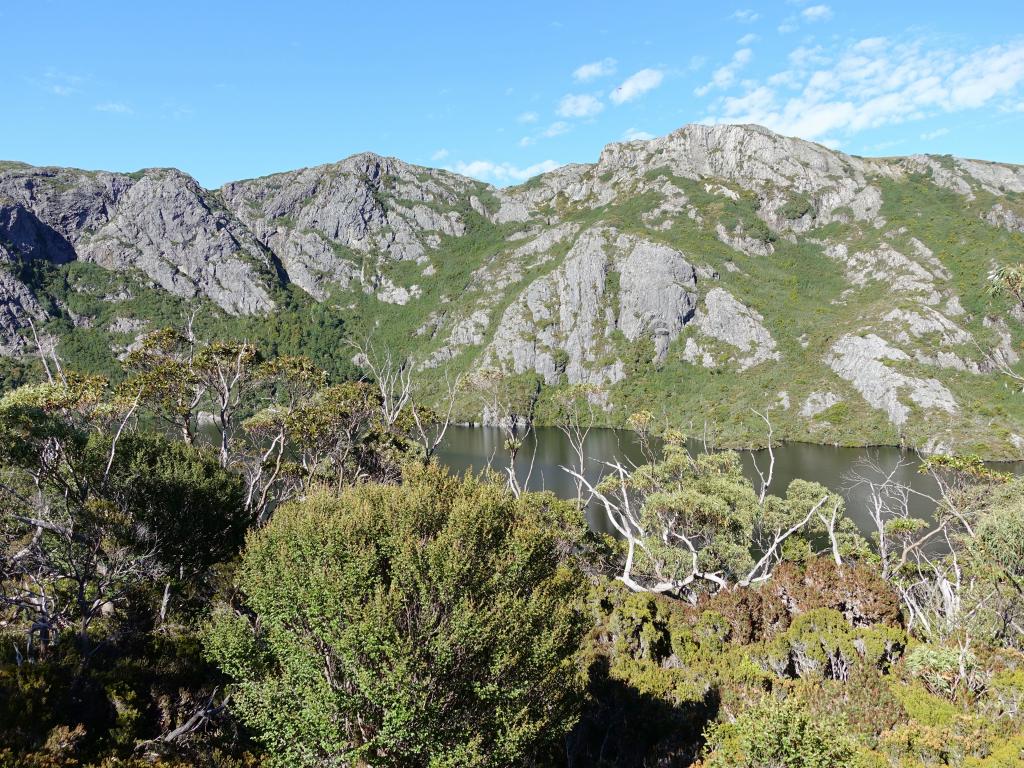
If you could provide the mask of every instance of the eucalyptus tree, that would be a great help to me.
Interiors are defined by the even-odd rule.
[[[632,590],[671,593],[694,603],[701,596],[725,589],[750,586],[770,579],[775,566],[788,558],[827,552],[841,567],[846,556],[864,553],[864,543],[846,514],[843,498],[818,484],[795,479],[783,498],[757,491],[743,475],[739,457],[735,452],[707,453],[692,457],[681,434],[667,433],[661,457],[650,463],[629,469],[618,462],[607,463],[608,473],[596,486],[575,470],[567,470],[588,489],[621,539],[624,551],[618,578]]]
[[[154,579],[193,579],[237,549],[245,528],[240,479],[222,469],[214,456],[198,447],[136,432],[137,398],[130,401],[111,392],[103,379],[61,372],[53,381],[19,388],[0,398],[0,503],[4,507],[0,519],[0,605],[8,625],[26,628],[31,648],[35,642],[43,649],[66,632],[73,631],[83,650],[91,645],[90,630],[98,619],[110,617],[133,601],[143,601]]]

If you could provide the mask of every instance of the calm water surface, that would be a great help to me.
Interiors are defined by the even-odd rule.
[[[923,494],[936,495],[937,489],[930,476],[918,474],[919,459],[914,453],[904,453],[895,447],[844,448],[792,442],[775,448],[776,459],[773,480],[769,487],[770,493],[783,496],[792,479],[814,480],[845,497],[849,515],[866,534],[874,530],[866,508],[867,497],[864,489],[855,487],[849,476],[852,472],[869,473],[863,462],[871,460],[887,473],[900,464],[895,478]],[[574,465],[575,457],[564,434],[556,428],[537,428],[528,439],[517,459],[517,475],[524,481],[533,463],[528,485],[531,490],[549,490],[563,497],[573,497],[575,493],[574,479],[559,467]],[[453,427],[449,429],[439,453],[439,460],[455,471],[480,470],[490,462],[501,471],[507,464],[508,454],[503,447],[503,435],[496,427]],[[609,429],[594,429],[589,433],[585,446],[589,459],[585,474],[592,483],[608,471],[600,463],[614,460],[644,462],[633,432]],[[745,474],[758,487],[759,481],[754,465],[755,458],[766,472],[768,459],[766,451],[740,452]],[[933,511],[933,505],[926,497],[914,497],[911,509],[913,515],[928,519]],[[595,530],[610,530],[602,510],[592,504],[587,513],[588,521]],[[1001,470],[1024,475],[1024,463],[995,465]],[[698,441],[690,445],[691,453],[703,450]]]

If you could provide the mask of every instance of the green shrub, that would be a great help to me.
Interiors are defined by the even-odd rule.
[[[561,555],[577,536],[579,523],[568,524],[571,508],[548,494],[514,497],[504,484],[452,477],[436,467],[408,469],[402,486],[361,485],[336,497],[320,496],[279,509],[268,526],[250,538],[237,575],[244,614],[221,611],[206,633],[209,652],[238,683],[234,690],[237,712],[261,737],[277,764],[295,766],[347,762],[397,766],[518,765],[547,755],[576,721],[585,680],[577,651],[589,625],[583,611],[584,577]]]
[[[841,720],[832,717],[816,716],[794,701],[767,699],[764,703],[743,713],[733,722],[720,724],[710,729],[707,735],[709,745],[701,768],[837,768],[851,765],[856,752],[855,745],[844,735],[845,725]]]

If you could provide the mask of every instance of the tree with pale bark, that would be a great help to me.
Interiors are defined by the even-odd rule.
[[[794,480],[784,498],[757,492],[743,474],[738,454],[731,452],[690,455],[683,435],[667,434],[660,459],[632,469],[612,461],[603,480],[595,485],[576,470],[566,470],[589,489],[593,503],[597,504],[621,539],[623,555],[617,578],[634,590],[673,594],[690,602],[725,589],[750,586],[770,579],[774,568],[786,559],[802,559],[820,552],[832,557],[840,567],[848,556],[864,552],[864,543],[845,514],[843,498],[816,483]]]

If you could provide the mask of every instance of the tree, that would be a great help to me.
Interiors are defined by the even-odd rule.
[[[572,469],[582,476],[586,474],[586,440],[595,422],[595,402],[602,393],[596,386],[589,384],[568,385],[555,396],[555,402],[559,411],[556,425],[564,435],[573,454],[574,462]],[[581,480],[575,479],[577,503],[582,503],[584,486]]]
[[[1000,521],[991,516],[993,500],[1010,480],[1009,476],[989,469],[978,457],[935,455],[922,462],[919,471],[930,475],[939,491],[936,497],[927,497],[935,504],[934,520],[930,522],[911,515],[911,500],[922,493],[897,480],[901,463],[886,472],[873,462],[865,462],[849,476],[853,486],[863,489],[869,501],[868,512],[875,526],[874,536],[882,575],[900,596],[909,618],[908,627],[927,640],[944,640],[955,637],[960,643],[969,644],[969,618],[985,614],[983,603],[996,597],[999,590],[992,586],[983,594],[979,593],[983,572],[1003,581],[1003,589],[1013,588],[1005,578],[1011,571],[993,572],[989,558],[1003,545],[989,544],[996,548],[987,554],[979,549],[979,530],[985,529],[992,543],[1013,530],[1012,514]],[[965,607],[964,600],[969,591],[977,602],[970,608]]]
[[[533,429],[534,411],[540,388],[540,379],[533,375],[510,375],[499,369],[486,367],[476,371],[468,383],[471,389],[479,399],[484,425],[498,427],[504,438],[503,446],[510,456],[505,470],[509,485],[514,493],[519,494],[528,486],[533,468],[532,458],[525,480],[520,481],[515,468],[516,460]]]
[[[1024,650],[1024,481],[1016,480],[992,489],[987,498],[985,510],[976,528],[976,536],[966,549],[966,566],[971,577],[962,599],[963,609],[969,617],[973,633],[988,643]]]
[[[401,486],[363,485],[343,490],[338,497],[320,495],[280,508],[266,527],[251,535],[239,566],[237,610],[221,609],[207,631],[208,652],[237,683],[232,693],[238,713],[261,737],[280,765],[366,764],[391,766],[522,765],[551,752],[575,722],[584,682],[576,651],[590,624],[582,610],[585,577],[565,556],[581,533],[571,507],[548,494],[515,495],[494,480],[457,479],[435,466],[412,465],[408,467]]]
[[[1006,299],[1013,303],[1013,310],[1017,313],[1024,313],[1024,262],[1013,265],[1001,265],[988,274],[988,294],[994,299]],[[1007,355],[1000,347],[994,347],[989,351],[983,351],[990,364],[1024,389],[1024,376],[1012,368],[1015,360]]]
[[[248,440],[236,455],[236,465],[244,479],[246,490],[244,506],[257,524],[263,524],[277,504],[295,490],[298,485],[294,463],[289,460],[296,423],[296,414],[309,406],[326,386],[327,375],[307,358],[300,356],[282,356],[263,363],[255,374],[258,384],[255,398],[261,407],[241,424]]]
[[[166,579],[159,620],[166,619],[173,581],[183,586],[200,582],[212,567],[235,556],[240,548],[251,519],[244,503],[244,485],[238,474],[222,469],[214,452],[149,433],[129,433],[121,438],[106,486],[102,490],[102,495],[131,522],[132,537],[129,543],[136,552],[150,552],[159,571]],[[107,439],[101,437],[94,440],[104,455]]]
[[[791,483],[785,499],[757,493],[742,473],[739,457],[734,451],[690,456],[683,435],[666,434],[663,458],[630,471],[618,463],[608,464],[612,471],[595,487],[575,470],[566,470],[584,484],[603,507],[610,522],[626,544],[620,579],[634,591],[672,592],[694,603],[700,595],[733,586],[749,586],[769,579],[773,568],[789,554],[811,555],[816,542],[824,537],[838,566],[844,556],[864,549],[853,523],[845,516],[842,498],[815,483],[797,480]]]
[[[212,410],[212,423],[218,431],[220,463],[226,468],[232,460],[233,440],[237,426],[237,412],[257,384],[262,358],[255,346],[246,342],[227,342],[219,341],[203,344],[195,337],[190,323],[183,331],[168,327],[149,334],[138,348],[127,357],[125,366],[135,374],[122,387],[123,392],[137,393],[140,400],[155,416],[175,428],[188,444],[195,444],[200,408],[205,405]]]
[[[1024,311],[1024,263],[1013,265],[1003,265],[993,270],[988,276],[989,284],[989,294],[993,297],[1002,297],[1009,298]]]
[[[238,547],[245,523],[241,515],[241,483],[220,467],[213,457],[192,446],[134,432],[135,404],[112,398],[102,379],[62,374],[58,381],[16,389],[0,400],[0,463],[6,467],[0,490],[4,510],[0,518],[0,608],[9,622],[28,631],[30,649],[36,637],[43,651],[63,633],[74,628],[80,647],[89,646],[92,623],[126,604],[131,595],[161,576],[193,577]]]
[[[140,393],[142,403],[149,412],[178,432],[187,444],[195,444],[198,427],[198,411],[207,393],[204,382],[196,375],[193,366],[198,344],[190,325],[182,332],[168,327],[146,335],[139,347],[131,352],[125,360],[125,367],[132,374],[128,382],[123,385],[122,391]]]

